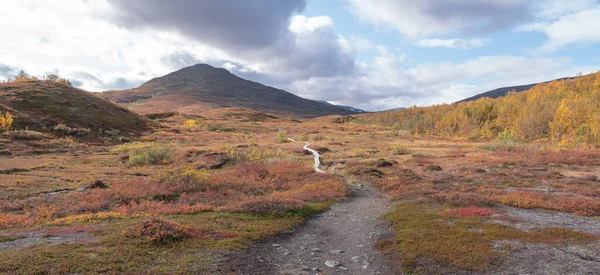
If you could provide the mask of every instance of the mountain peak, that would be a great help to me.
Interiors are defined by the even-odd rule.
[[[251,109],[264,112],[287,115],[298,117],[313,117],[337,114],[343,115],[356,113],[357,111],[346,108],[305,99],[285,91],[241,78],[222,68],[217,68],[207,64],[196,64],[151,80],[132,90],[103,92],[103,96],[119,103],[131,104],[131,108],[141,113],[167,111],[177,111],[192,114],[199,114],[206,110],[225,107],[237,107]]]

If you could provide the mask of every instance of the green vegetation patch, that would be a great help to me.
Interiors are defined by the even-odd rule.
[[[477,217],[464,217],[457,215],[442,214],[443,209],[432,205],[418,202],[405,202],[397,205],[393,211],[384,217],[393,223],[393,227],[396,237],[391,240],[381,241],[378,245],[379,249],[385,252],[392,252],[398,254],[402,266],[406,272],[422,272],[427,273],[436,271],[427,269],[427,263],[435,262],[440,264],[471,271],[483,271],[487,269],[494,263],[501,260],[510,253],[510,249],[502,249],[498,250],[494,248],[493,241],[510,240],[532,243],[543,243],[551,245],[570,243],[583,243],[598,240],[597,236],[582,232],[558,228],[547,228],[526,232],[510,227],[489,222],[487,218]]]
[[[1,272],[24,274],[51,273],[73,273],[86,274],[109,273],[144,273],[177,274],[183,273],[202,274],[216,274],[213,263],[232,249],[243,249],[249,246],[252,240],[259,240],[289,229],[304,220],[298,216],[280,217],[258,216],[249,214],[212,212],[205,212],[192,215],[174,215],[164,217],[186,228],[202,229],[225,237],[213,238],[213,233],[208,237],[193,237],[179,238],[177,242],[159,242],[149,241],[143,238],[129,237],[127,233],[141,225],[146,218],[130,218],[111,222],[92,232],[96,237],[95,241],[49,245],[44,244],[29,246],[19,249],[0,252],[0,267]],[[158,234],[152,230],[153,236]]]

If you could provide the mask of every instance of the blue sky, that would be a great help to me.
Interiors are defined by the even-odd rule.
[[[414,65],[425,63],[451,62],[456,63],[463,62],[479,56],[505,55],[524,56],[537,56],[530,52],[543,44],[547,36],[541,32],[520,31],[511,29],[483,34],[476,38],[490,39],[486,45],[466,50],[459,50],[448,48],[426,48],[415,46],[399,33],[392,28],[375,26],[367,22],[362,22],[351,13],[352,5],[343,0],[314,1],[309,1],[304,14],[309,17],[326,15],[332,18],[335,23],[336,32],[347,37],[359,36],[378,44],[385,45],[391,48],[399,48],[408,56],[407,65]],[[600,43],[584,43],[579,45],[571,45],[567,47],[563,47],[554,52],[543,55],[546,56],[561,56],[573,59],[573,63],[582,66],[597,66],[600,71],[600,56],[594,58],[600,51]],[[367,62],[374,57],[374,53],[369,51],[357,53],[358,60]],[[439,37],[448,39],[453,38],[475,38],[475,36],[465,36],[455,32],[438,36]]]
[[[72,80],[79,87],[92,91],[133,88],[151,79],[197,63],[206,63],[227,69],[239,76],[289,91],[303,97],[356,107],[372,111],[401,107],[449,103],[499,87],[531,83],[600,70],[600,3],[596,0],[291,0],[184,0],[167,2],[160,0],[73,0],[55,1],[50,4],[30,0],[4,2],[0,15],[0,30],[5,38],[0,45],[0,79],[10,77],[22,68],[32,74],[57,73]]]

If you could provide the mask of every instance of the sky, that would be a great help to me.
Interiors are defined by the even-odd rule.
[[[133,88],[151,79],[197,63],[204,63],[224,68],[241,77],[285,90],[303,97],[374,111],[403,107],[450,103],[496,88],[538,82],[599,71],[600,65],[600,0],[288,0],[55,0],[37,1],[4,1],[0,10],[0,80],[12,77],[20,70],[36,75],[53,73],[72,80],[74,86],[91,91],[98,91]]]

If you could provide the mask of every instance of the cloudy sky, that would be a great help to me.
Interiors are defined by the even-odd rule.
[[[57,73],[72,80],[76,86],[92,91],[133,88],[150,79],[196,63],[205,63],[225,68],[242,77],[286,90],[306,98],[324,100],[374,111],[406,106],[448,103],[498,87],[531,83],[600,70],[600,3],[595,0],[310,0],[174,0],[75,0],[35,1],[4,1],[0,10],[0,79],[12,77],[20,68],[34,75]]]

